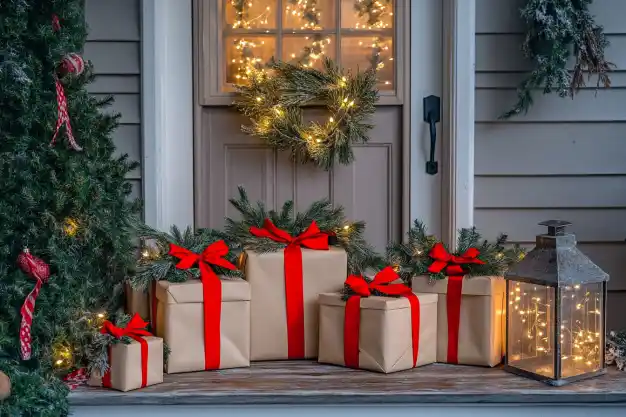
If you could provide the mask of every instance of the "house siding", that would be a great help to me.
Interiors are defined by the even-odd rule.
[[[141,111],[141,17],[140,12],[141,0],[86,0],[85,13],[89,32],[84,51],[84,57],[94,64],[95,80],[87,89],[96,96],[106,97],[111,94],[116,101],[107,111],[121,113],[120,125],[112,135],[119,154],[128,154],[131,160],[142,162]],[[142,166],[127,175],[133,187],[132,198],[142,197]]]
[[[476,14],[475,177],[475,224],[488,237],[494,237],[500,232],[507,233],[510,240],[532,247],[535,235],[544,232],[537,222],[557,218],[572,222],[571,230],[576,233],[580,249],[611,275],[607,319],[609,328],[626,328],[626,216],[626,137],[626,24],[622,18],[626,13],[626,3],[622,0],[595,0],[591,7],[599,24],[603,25],[611,43],[606,55],[617,67],[612,76],[613,88],[595,92],[595,79],[572,100],[536,92],[534,105],[528,114],[505,121],[497,120],[499,114],[508,109],[516,100],[515,87],[530,67],[520,51],[524,28],[518,12],[524,0],[477,0]]]

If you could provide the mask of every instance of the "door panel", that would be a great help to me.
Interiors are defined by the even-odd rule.
[[[245,186],[252,200],[264,200],[269,208],[279,208],[287,199],[294,199],[297,209],[303,209],[313,201],[327,197],[334,203],[345,207],[347,216],[354,220],[365,220],[368,224],[367,239],[382,251],[390,239],[399,239],[402,210],[401,198],[402,174],[401,141],[401,108],[397,106],[385,106],[378,110],[373,119],[374,128],[369,143],[355,147],[355,162],[347,166],[339,165],[327,172],[308,164],[304,165],[292,162],[288,155],[263,146],[257,139],[246,135],[240,131],[240,126],[248,121],[231,108],[217,107],[204,107],[202,111],[197,159],[196,200],[196,227],[223,227],[225,216],[237,216],[227,200],[235,196],[239,185]]]

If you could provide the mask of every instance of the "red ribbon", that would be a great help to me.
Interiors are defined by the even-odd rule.
[[[419,348],[420,313],[419,299],[408,286],[400,283],[392,284],[399,277],[391,267],[386,267],[377,273],[373,281],[368,283],[362,276],[350,275],[344,283],[357,294],[348,298],[345,309],[344,328],[344,361],[346,367],[359,368],[359,344],[360,322],[360,298],[372,296],[372,289],[389,296],[400,296],[405,297],[409,300],[411,313],[413,368],[417,363]]]
[[[314,220],[310,226],[298,236],[293,237],[287,232],[276,227],[269,219],[265,219],[263,228],[251,227],[249,232],[255,236],[267,238],[287,245],[284,250],[285,286],[288,345],[288,359],[302,359],[305,355],[304,316],[303,273],[301,246],[315,250],[329,250],[328,234],[321,232]]]
[[[222,290],[221,281],[209,265],[216,265],[231,270],[236,270],[235,266],[224,258],[229,249],[224,241],[220,240],[209,245],[200,255],[174,244],[170,244],[169,255],[179,258],[180,262],[175,266],[179,269],[188,269],[198,263],[201,274],[201,278],[203,289],[204,327],[205,370],[220,369],[220,337]]]
[[[439,273],[443,271],[448,275],[447,300],[448,337],[447,362],[455,364],[458,363],[458,346],[460,322],[460,312],[462,293],[463,277],[465,273],[463,269],[463,265],[468,264],[484,264],[485,262],[477,258],[480,252],[475,248],[470,248],[460,256],[456,256],[449,253],[445,248],[442,243],[436,243],[428,255],[435,260],[427,270],[432,273]]]
[[[124,329],[116,326],[108,320],[103,323],[100,333],[105,334],[109,334],[118,339],[120,339],[125,336],[129,337],[140,343],[141,351],[142,388],[147,386],[148,345],[146,341],[142,336],[152,336],[152,334],[144,329],[147,327],[148,323],[141,318],[136,312]],[[102,377],[102,382],[104,387],[111,388],[111,374],[110,370],[111,366],[111,346],[109,346],[109,368]]]

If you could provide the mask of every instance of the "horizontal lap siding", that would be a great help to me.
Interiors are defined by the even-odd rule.
[[[112,106],[104,111],[121,113],[120,124],[113,137],[119,155],[128,154],[131,160],[141,162],[142,158],[141,113],[141,57],[140,0],[86,0],[86,17],[89,33],[84,52],[85,57],[93,63],[96,77],[94,82],[87,87],[95,97],[104,98],[112,95],[115,100]],[[133,187],[132,197],[142,197],[142,168],[140,167],[127,175]]]
[[[599,23],[603,25],[611,45],[607,51],[607,58],[617,66],[611,76],[614,86],[608,90],[595,90],[596,81],[592,78],[574,100],[542,95],[540,90],[535,96],[535,104],[528,114],[505,121],[496,119],[516,101],[515,88],[531,67],[520,51],[524,28],[518,13],[525,0],[477,0],[476,32],[475,224],[489,239],[501,232],[508,234],[510,240],[532,248],[535,234],[542,233],[544,229],[536,224],[540,221],[556,218],[571,221],[579,242],[579,248],[611,275],[608,324],[611,328],[626,328],[626,246],[626,93],[626,5],[623,0],[595,0],[591,8]]]

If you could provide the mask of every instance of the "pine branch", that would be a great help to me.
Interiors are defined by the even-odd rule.
[[[350,223],[346,220],[343,207],[333,207],[329,200],[325,199],[313,202],[307,209],[301,212],[295,213],[293,201],[286,201],[279,211],[267,210],[262,202],[257,202],[255,207],[251,204],[244,188],[239,186],[239,198],[229,200],[241,215],[240,221],[230,218],[226,219],[225,233],[237,242],[238,247],[260,253],[276,252],[284,249],[286,245],[267,238],[259,238],[250,233],[250,227],[263,227],[264,220],[268,218],[278,227],[286,231],[292,236],[300,235],[315,221],[321,231],[331,234],[328,241],[333,245],[344,248],[348,256],[348,268],[351,273],[359,273],[372,266],[382,264],[382,258],[364,238],[365,222],[359,222]]]
[[[606,346],[605,357],[607,365],[615,364],[617,368],[622,371],[626,370],[626,331],[612,331],[607,335],[606,342]]]

